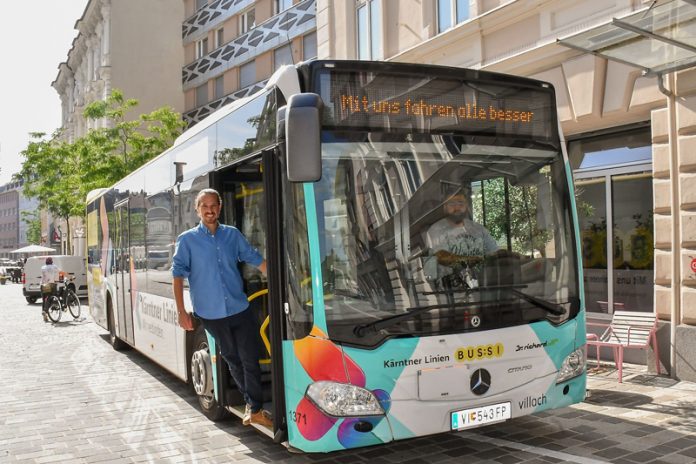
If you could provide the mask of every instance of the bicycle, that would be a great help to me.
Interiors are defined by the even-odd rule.
[[[52,322],[57,323],[60,319],[63,312],[69,311],[74,319],[79,319],[81,312],[80,301],[74,291],[69,287],[65,281],[60,281],[56,283],[56,293],[49,297],[46,307],[46,312],[48,317]]]

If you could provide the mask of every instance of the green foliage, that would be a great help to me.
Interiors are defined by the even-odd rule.
[[[46,209],[54,216],[66,219],[71,216],[82,215],[83,205],[77,195],[80,178],[79,164],[69,143],[60,140],[60,132],[56,131],[51,137],[47,138],[45,133],[30,133],[31,139],[26,149],[22,153],[25,159],[19,175],[25,181],[23,191],[24,196],[38,198],[41,207]]]
[[[90,165],[94,166],[94,177],[90,180],[98,187],[104,187],[114,183],[170,147],[185,127],[180,115],[168,107],[159,108],[150,113],[141,115],[136,120],[127,120],[127,113],[138,104],[134,99],[125,99],[120,90],[114,90],[106,100],[93,102],[85,108],[84,115],[89,119],[95,120],[105,118],[110,122],[109,127],[90,130],[83,139],[85,154],[89,159]]]
[[[22,220],[27,226],[26,234],[27,242],[31,244],[40,244],[41,240],[41,222],[38,211],[21,211]]]
[[[186,125],[180,115],[167,106],[131,120],[127,120],[127,113],[139,104],[135,99],[125,99],[121,91],[115,89],[106,100],[93,102],[86,107],[83,115],[90,120],[106,119],[107,127],[92,129],[84,136],[71,143],[64,141],[59,130],[48,137],[43,133],[32,133],[28,146],[22,153],[25,159],[18,177],[24,180],[24,195],[38,199],[41,208],[47,209],[53,216],[67,221],[70,217],[85,216],[85,199],[88,192],[94,189],[110,186],[171,146]]]
[[[485,210],[485,225],[498,244],[506,243],[509,229],[512,251],[531,256],[535,251],[544,254],[546,245],[551,238],[548,230],[541,228],[537,221],[538,189],[537,185],[507,185],[509,203],[506,209],[505,178],[490,179],[483,182],[483,196],[479,190],[473,197],[473,209],[474,219],[482,224]]]

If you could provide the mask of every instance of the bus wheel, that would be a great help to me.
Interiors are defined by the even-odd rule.
[[[118,337],[116,334],[112,303],[110,298],[107,298],[107,313],[108,321],[109,337],[109,341],[115,351],[120,351],[125,349],[129,346]]]
[[[207,338],[204,328],[200,327],[196,332],[194,338],[194,343],[191,358],[191,383],[194,391],[198,397],[200,406],[205,416],[213,421],[217,421],[221,420],[227,416],[227,412],[225,408],[219,405],[215,398],[212,365]]]

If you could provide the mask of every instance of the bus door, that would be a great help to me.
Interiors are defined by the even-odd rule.
[[[119,337],[132,344],[134,343],[132,307],[131,288],[131,272],[133,269],[133,265],[131,257],[130,238],[130,227],[129,200],[127,199],[114,206],[117,224],[117,232],[116,236],[117,244],[115,248],[116,252],[115,260],[117,264],[115,277],[116,283],[117,302],[116,306],[118,326],[118,333]]]
[[[260,158],[244,164],[219,172],[215,183],[222,197],[221,223],[236,227],[246,238],[248,242],[266,259],[266,203]],[[265,400],[270,402],[270,354],[268,298],[268,285],[266,277],[255,267],[245,264],[240,264],[239,270],[244,282],[244,290],[250,302],[249,310],[253,311],[257,317],[260,329],[258,341],[260,348],[260,362],[263,374],[264,392]]]

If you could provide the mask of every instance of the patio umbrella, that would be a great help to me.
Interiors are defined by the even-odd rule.
[[[50,252],[54,253],[57,251],[53,248],[47,247],[39,245],[32,244],[12,251],[11,253],[29,253]]]

